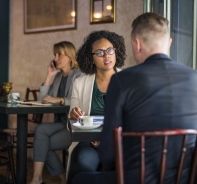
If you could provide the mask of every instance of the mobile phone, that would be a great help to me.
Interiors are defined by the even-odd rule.
[[[56,69],[56,63],[57,62],[53,61],[52,60],[51,65],[53,68],[54,69]]]

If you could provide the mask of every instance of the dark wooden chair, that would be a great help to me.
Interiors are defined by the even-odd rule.
[[[39,89],[33,89],[27,88],[26,91],[25,100],[28,101],[38,101],[38,95],[40,91]]]
[[[140,150],[139,150],[141,157],[140,155],[141,161],[140,176],[141,184],[145,184],[145,162],[146,156],[145,158],[147,148],[145,149],[146,142],[146,138],[149,137],[157,137],[162,136],[163,138],[162,148],[160,168],[160,184],[163,184],[166,170],[167,157],[168,149],[167,151],[168,140],[169,136],[175,136],[179,135],[183,137],[182,142],[182,146],[180,152],[181,152],[179,160],[179,164],[177,168],[177,171],[176,184],[179,184],[181,181],[181,177],[183,168],[183,164],[185,159],[185,155],[187,150],[186,146],[187,144],[187,137],[190,135],[197,135],[197,130],[192,130],[188,129],[184,130],[180,129],[170,130],[159,131],[139,132],[123,132],[121,127],[119,127],[114,129],[115,152],[115,157],[117,184],[123,184],[125,183],[124,178],[124,163],[123,142],[125,137],[136,138],[137,136],[140,140]],[[195,144],[195,148],[193,151],[192,161],[190,169],[189,182],[188,180],[187,184],[196,184],[195,181],[197,174],[197,141]]]
[[[0,129],[0,136],[4,136],[8,137],[8,140],[14,143],[14,148],[16,148],[17,138],[17,129],[15,128],[10,128],[6,129]],[[34,89],[32,90],[29,88],[26,89],[26,94],[25,96],[26,100],[33,101],[37,101],[38,99],[38,97],[39,89]],[[33,115],[29,115],[28,119],[28,123],[35,123],[37,124],[42,123],[43,115],[44,114],[31,114]],[[27,135],[28,139],[30,137],[34,137],[34,130],[28,130]],[[31,141],[27,141],[27,148],[32,148],[33,146],[33,142]]]
[[[16,178],[14,165],[13,156],[13,143],[9,141],[0,140],[0,166],[6,166],[7,164],[7,168],[6,179],[5,183],[10,183],[10,173],[12,177],[12,183],[15,184],[16,184]]]

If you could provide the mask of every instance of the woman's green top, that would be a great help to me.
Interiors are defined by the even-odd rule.
[[[106,93],[102,93],[98,88],[98,85],[97,87],[96,81],[94,81],[93,92],[92,97],[92,101],[90,114],[91,116],[96,115],[104,115],[104,100]]]

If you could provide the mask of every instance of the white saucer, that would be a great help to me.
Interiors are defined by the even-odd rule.
[[[83,124],[83,126],[78,123],[74,123],[72,124],[75,128],[80,129],[87,129],[85,130],[90,129],[94,129],[99,127],[100,126],[102,125],[100,124],[89,126],[84,126]]]

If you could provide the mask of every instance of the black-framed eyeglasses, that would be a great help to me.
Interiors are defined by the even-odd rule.
[[[101,49],[96,50],[94,53],[91,54],[94,55],[94,54],[99,57],[102,57],[106,54],[104,53],[111,55],[113,55],[115,52],[116,48],[109,48],[105,50]]]

